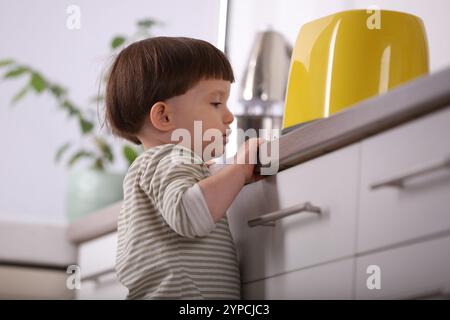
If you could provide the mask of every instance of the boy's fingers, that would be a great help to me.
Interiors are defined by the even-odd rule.
[[[258,138],[258,145],[259,145],[263,143],[268,141],[267,140],[263,138]]]
[[[205,165],[208,167],[214,164],[216,162],[213,160],[209,160],[205,162]]]

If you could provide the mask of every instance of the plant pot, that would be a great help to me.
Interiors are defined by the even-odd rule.
[[[82,171],[71,171],[69,174],[69,183],[67,193],[67,216],[70,223],[94,211],[119,201],[123,199],[123,181],[126,174],[120,173],[112,173],[91,169],[87,169]]]

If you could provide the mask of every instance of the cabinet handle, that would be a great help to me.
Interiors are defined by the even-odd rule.
[[[311,203],[307,202],[302,204],[297,205],[281,210],[269,213],[256,218],[252,219],[248,221],[248,227],[263,226],[275,226],[275,221],[285,217],[291,215],[303,212],[310,212],[320,214],[322,213],[322,209],[320,207],[314,206]]]
[[[101,282],[100,280],[103,276],[115,273],[116,272],[114,267],[102,271],[85,277],[82,277],[81,280],[84,281],[94,281],[97,283]]]
[[[450,168],[450,156],[445,158],[432,162],[417,168],[411,169],[411,170],[398,175],[391,178],[381,180],[374,183],[370,185],[370,189],[374,190],[379,188],[392,186],[391,187],[403,188],[405,180],[432,172],[441,169]]]

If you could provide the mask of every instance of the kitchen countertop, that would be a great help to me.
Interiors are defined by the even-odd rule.
[[[422,77],[398,87],[386,93],[363,101],[330,117],[310,122],[281,136],[279,140],[279,169],[283,170],[361,140],[365,138],[432,112],[450,106],[450,67],[436,73]],[[71,224],[68,228],[67,235],[70,241],[77,243],[89,240],[116,230],[117,218],[120,208],[121,202],[94,213]]]

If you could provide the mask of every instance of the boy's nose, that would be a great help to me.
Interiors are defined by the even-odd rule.
[[[234,120],[234,116],[228,108],[226,108],[226,111],[224,117],[224,122],[227,124],[231,124]]]

